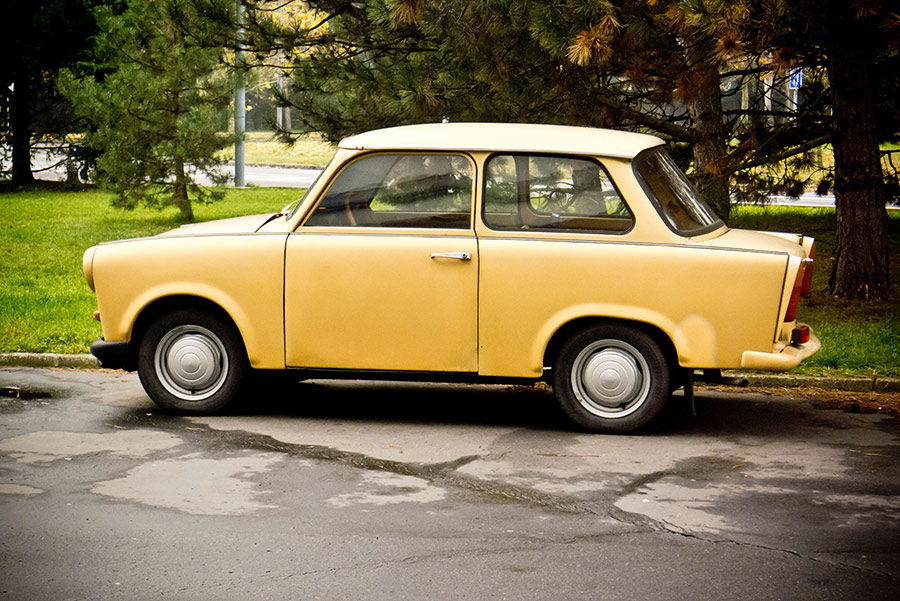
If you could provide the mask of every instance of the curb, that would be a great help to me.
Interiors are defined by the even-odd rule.
[[[727,375],[731,377],[746,378],[751,387],[804,387],[853,392],[877,393],[888,392],[900,392],[900,378],[894,378],[877,376],[865,377],[831,376],[813,376],[786,374],[771,374],[728,372]]]
[[[900,393],[900,378],[879,377],[811,376],[787,374],[768,374],[733,372],[728,371],[726,376],[747,379],[750,387],[803,387],[866,393]],[[0,366],[37,367],[93,368],[101,367],[96,358],[90,354],[14,353],[0,353]]]
[[[85,354],[28,353],[0,353],[0,366],[39,367],[93,368],[101,367],[93,355]]]

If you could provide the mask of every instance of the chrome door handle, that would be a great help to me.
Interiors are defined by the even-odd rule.
[[[455,259],[463,261],[467,261],[471,260],[471,254],[468,252],[439,252],[437,253],[432,253],[431,256],[432,259],[442,258]]]

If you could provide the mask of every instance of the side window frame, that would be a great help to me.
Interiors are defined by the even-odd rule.
[[[491,231],[502,232],[526,232],[545,234],[586,234],[610,236],[622,236],[631,233],[636,225],[637,217],[622,193],[618,185],[600,158],[590,155],[559,153],[493,152],[484,157],[480,205],[480,218],[483,225]],[[502,227],[490,224],[487,218],[488,197],[489,163],[498,156],[509,156],[518,162],[521,158],[526,160],[531,157],[569,159],[588,161],[597,165],[614,189],[620,201],[631,217],[630,226],[624,230],[576,229],[555,229],[551,227],[524,230],[520,227]]]
[[[456,232],[473,232],[475,225],[475,215],[478,169],[478,162],[467,152],[450,150],[444,151],[428,151],[379,149],[358,154],[351,157],[341,165],[339,169],[333,173],[313,204],[293,231],[298,232],[305,228],[316,229],[334,228],[358,230],[379,229],[388,229],[400,232],[414,230],[440,230]],[[438,227],[422,226],[410,227],[383,225],[319,225],[307,226],[309,221],[327,196],[332,187],[338,180],[347,168],[359,161],[376,156],[442,156],[459,157],[468,161],[470,170],[469,207],[469,218],[467,227]]]

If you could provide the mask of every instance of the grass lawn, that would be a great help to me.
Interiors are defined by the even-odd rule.
[[[0,194],[0,352],[18,351],[75,353],[87,351],[90,342],[100,336],[100,326],[89,318],[97,305],[81,275],[82,251],[97,242],[156,234],[180,225],[174,208],[162,213],[144,209],[124,211],[109,207],[110,194],[102,191],[74,192],[42,190]],[[755,229],[802,232],[816,237],[819,242],[814,294],[801,303],[800,319],[811,324],[823,342],[823,349],[796,370],[808,374],[888,375],[900,377],[900,303],[893,302],[869,305],[832,299],[825,294],[833,244],[834,210],[824,209],[736,207],[732,221],[734,226]],[[228,191],[224,201],[195,209],[198,221],[275,211],[302,194],[303,190],[254,188]],[[900,282],[900,215],[893,211],[891,219],[893,282]]]
[[[162,212],[145,209],[125,211],[108,206],[112,194],[97,191],[79,192],[39,191],[0,194],[0,336],[0,352],[18,351],[76,353],[87,353],[89,343],[100,336],[100,326],[90,318],[97,304],[82,276],[81,259],[84,250],[101,241],[152,235],[179,226],[175,208]],[[228,190],[225,199],[212,205],[194,207],[197,219],[206,220],[248,214],[276,211],[304,192],[296,189],[253,188],[244,190]]]
[[[318,135],[308,135],[300,138],[292,146],[273,139],[273,134],[264,132],[248,132],[245,141],[245,162],[250,163],[291,164],[302,164],[324,166],[329,162],[336,151],[336,147],[322,140]],[[229,161],[234,159],[234,149],[232,145],[221,152],[221,156]]]

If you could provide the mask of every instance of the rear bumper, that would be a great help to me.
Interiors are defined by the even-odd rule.
[[[125,369],[131,372],[134,368],[132,365],[128,342],[122,341],[107,341],[101,338],[94,341],[90,347],[91,354],[97,358],[102,368],[117,369]]]
[[[756,351],[746,351],[742,354],[741,367],[747,369],[774,371],[784,371],[795,367],[803,360],[817,352],[821,348],[821,343],[810,328],[810,334],[808,342],[800,345],[788,345],[778,352],[769,353]]]

